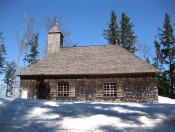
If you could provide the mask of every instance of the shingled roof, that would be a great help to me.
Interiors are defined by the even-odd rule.
[[[138,73],[158,73],[159,71],[158,69],[144,61],[143,60],[124,49],[119,46],[113,45],[108,45],[104,46],[95,46],[81,47],[61,48],[60,52],[54,54],[50,54],[49,56],[25,69],[19,74],[19,76],[30,75],[94,75],[113,74],[117,74]]]

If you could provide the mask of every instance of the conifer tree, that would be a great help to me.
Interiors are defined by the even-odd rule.
[[[173,91],[174,84],[175,86],[173,79],[174,81],[174,75],[175,71],[174,73],[175,68],[174,70],[175,60],[175,43],[174,32],[173,28],[171,24],[171,19],[170,17],[166,12],[165,16],[164,25],[162,29],[159,29],[160,33],[159,32],[159,36],[161,47],[162,56],[163,62],[162,60],[163,65],[165,65],[169,68],[164,71],[164,72],[168,74],[168,78],[170,85],[171,93],[171,97],[173,97],[174,96]]]
[[[127,14],[123,13],[122,14],[122,15],[120,23],[121,26],[120,31],[120,36],[121,34],[120,39],[120,46],[128,50],[129,52],[134,53],[137,51],[137,50],[135,46],[135,41],[136,43],[137,36],[134,35],[134,31],[133,29],[134,25],[130,22],[130,18],[125,15]]]
[[[2,74],[4,70],[5,62],[6,49],[4,43],[3,33],[1,31],[0,34],[0,74]]]
[[[158,37],[159,35],[159,43],[157,40],[155,43],[156,52],[156,56],[154,60],[157,66],[161,71],[160,75],[158,78],[159,85],[158,83],[159,90],[161,93],[162,94],[166,96],[172,97],[174,96],[173,91],[174,86],[175,88],[175,81],[174,83],[175,77],[175,43],[174,32],[173,28],[171,24],[171,20],[169,15],[167,14],[165,14],[165,18],[163,28],[159,30]],[[169,95],[168,93],[169,91]]]
[[[159,71],[161,71],[158,77],[158,94],[160,95],[169,97],[170,94],[169,83],[167,76],[165,72],[161,72],[164,70],[164,68],[162,64],[163,60],[163,56],[161,55],[163,55],[161,51],[161,45],[155,38],[154,42],[155,52],[156,55],[154,59],[152,60],[154,61],[153,65],[159,69],[161,70]]]
[[[156,55],[155,58],[153,58],[154,63],[153,64],[155,67],[161,70],[162,68],[162,53],[160,48],[160,44],[155,38],[154,42],[155,52]]]
[[[115,45],[117,42],[119,45],[119,31],[117,21],[117,17],[114,11],[112,11],[111,14],[111,19],[109,23],[108,24],[109,29],[105,30],[104,31],[103,35],[105,39],[107,39],[110,45]]]
[[[10,95],[7,93],[11,93],[9,94],[12,95],[14,91],[13,92],[13,87],[14,81],[16,70],[16,65],[14,61],[10,62],[7,62],[6,65],[5,72],[5,76],[3,80],[5,84],[6,82],[7,87],[6,92],[6,97]]]
[[[28,56],[27,54],[27,59],[26,59],[29,65],[29,66],[35,63],[39,60],[38,57],[39,51],[38,53],[38,48],[39,44],[38,43],[38,39],[39,35],[37,34],[33,34],[33,35],[30,41],[29,40],[29,44],[30,50]]]

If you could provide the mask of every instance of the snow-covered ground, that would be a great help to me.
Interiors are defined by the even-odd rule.
[[[6,132],[11,131],[26,131],[30,132],[43,131],[49,132],[56,131],[100,131],[134,131],[166,131],[168,132],[175,131],[175,100],[170,99],[163,97],[159,97],[159,103],[149,104],[127,103],[115,103],[83,102],[64,102],[48,100],[41,100],[19,99],[6,99],[0,98],[0,131]]]

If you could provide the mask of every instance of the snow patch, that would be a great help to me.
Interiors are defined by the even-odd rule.
[[[161,103],[175,104],[175,99],[171,99],[166,97],[158,96],[158,102]]]
[[[175,101],[171,99],[163,97],[159,97],[159,103],[149,103],[145,104],[133,103],[117,103],[87,102],[73,102],[59,101],[43,100],[35,99],[37,100],[27,99],[0,99],[0,131],[62,131],[102,131],[100,132],[107,131],[170,131],[170,132],[175,130]]]
[[[43,104],[45,105],[58,107],[59,105],[55,102],[49,101],[51,102],[44,102]]]

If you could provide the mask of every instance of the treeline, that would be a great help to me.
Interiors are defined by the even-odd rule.
[[[159,68],[161,72],[158,78],[158,81],[159,95],[169,96],[167,97],[175,98],[175,93],[174,95],[175,89],[175,36],[173,26],[171,22],[171,18],[170,15],[166,14],[165,13],[165,18],[164,22],[163,27],[158,29],[158,34],[154,41],[155,51],[156,55],[155,56],[153,65],[158,68]]]
[[[14,96],[14,93],[17,86],[18,85],[16,81],[16,72],[17,72],[19,67],[18,62],[12,61],[8,61],[6,57],[7,54],[5,46],[4,41],[3,33],[1,31],[0,36],[0,73],[1,75],[4,74],[4,76],[3,80],[6,85],[6,97],[9,97]],[[38,43],[38,34],[32,34],[30,39],[26,42],[28,44],[27,48],[29,48],[29,50],[26,54],[25,58],[23,59],[24,63],[27,61],[28,65],[29,66],[35,63],[39,60],[38,55],[39,55],[38,48],[39,44]],[[26,47],[26,44],[25,45]],[[19,55],[19,52],[18,53]]]
[[[108,22],[108,27],[109,27],[106,31],[105,29],[103,34],[104,38],[108,40],[109,44],[113,45],[117,44],[124,48],[128,50],[129,52],[134,53],[138,50],[137,49],[135,45],[137,37],[137,36],[134,35],[134,29],[133,31],[134,24],[130,22],[130,18],[124,13],[122,13],[120,23],[120,27],[117,21],[117,17],[114,11],[112,11],[111,14],[111,19],[109,23]]]
[[[47,39],[41,54],[38,49],[39,43],[39,32],[34,31],[34,19],[31,17],[27,17],[27,19],[25,14],[23,20],[19,36],[17,34],[18,40],[17,39],[18,49],[18,53],[17,62],[13,61],[11,62],[7,61],[7,55],[6,48],[4,43],[4,39],[3,32],[0,32],[0,75],[4,74],[3,80],[6,85],[6,96],[14,96],[14,90],[20,85],[16,81],[16,73],[19,72],[20,67],[19,64],[21,58],[23,62],[23,66],[29,66],[37,62],[41,58],[47,57]],[[155,50],[155,54],[153,60],[150,61],[150,58],[146,57],[146,55],[149,49],[146,49],[147,45],[143,44],[142,46],[144,51],[145,61],[150,62],[156,67],[160,69],[160,73],[158,77],[158,87],[159,95],[167,96],[173,98],[174,98],[173,90],[175,89],[175,38],[173,25],[172,25],[170,16],[166,13],[164,23],[162,28],[158,28],[158,33],[155,38],[154,44]],[[116,44],[124,48],[130,52],[135,53],[140,50],[136,48],[137,38],[134,31],[134,25],[129,17],[124,13],[121,14],[121,19],[118,23],[117,17],[114,11],[111,12],[110,20],[108,24],[108,29],[104,30],[103,33],[104,38],[108,40],[109,44],[114,45]],[[45,28],[47,32],[57,23],[64,36],[64,46],[74,45],[69,38],[70,32],[66,31],[62,26],[62,19],[58,19],[60,18],[56,16],[54,17],[50,17],[44,18]]]
[[[5,88],[2,87],[4,87],[4,85],[0,85],[0,91],[1,93],[3,89],[6,89],[6,97],[12,97],[17,96],[17,95],[19,91],[19,78],[16,77],[16,74],[20,72],[21,70],[22,69],[35,63],[41,59],[41,58],[45,58],[47,55],[47,40],[45,40],[45,42],[41,51],[40,53],[39,50],[39,39],[39,32],[35,31],[36,27],[35,22],[33,17],[29,16],[27,16],[25,11],[21,27],[19,32],[20,32],[17,36],[18,55],[17,56],[16,61],[8,61],[7,56],[8,55],[6,49],[3,33],[4,32],[0,31],[0,76],[4,75],[2,81],[6,84]],[[45,17],[43,20],[44,26],[46,33],[57,23],[64,36],[64,46],[72,45],[71,44],[71,40],[67,37],[71,34],[63,28],[62,19],[56,16],[52,17]],[[23,63],[23,65],[22,66],[19,64]]]
[[[174,95],[175,89],[175,35],[172,23],[171,22],[171,17],[167,14],[165,14],[165,18],[164,23],[162,28],[158,28],[158,34],[155,39],[154,43],[155,51],[155,56],[152,61],[152,64],[160,70],[160,73],[158,77],[158,89],[159,95],[175,98],[175,93]],[[111,18],[109,23],[108,24],[108,29],[104,30],[103,37],[108,40],[109,44],[113,45],[117,44],[122,47],[128,50],[129,52],[134,53],[138,50],[140,50],[136,48],[136,42],[137,36],[134,35],[134,29],[133,31],[134,24],[130,22],[130,18],[124,13],[122,13],[120,23],[118,24],[117,20],[117,16],[113,10],[111,13]],[[143,46],[145,51],[143,51],[145,55],[149,52],[147,47],[146,49],[144,44]],[[146,61],[150,63],[149,58],[145,58]]]

